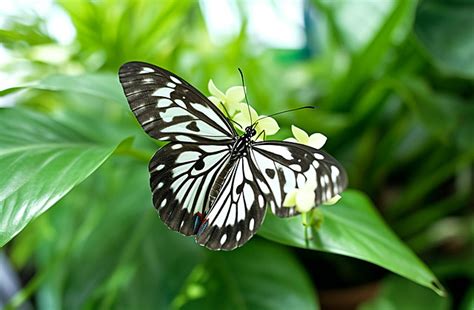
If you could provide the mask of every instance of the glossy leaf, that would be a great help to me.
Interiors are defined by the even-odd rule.
[[[110,155],[116,146],[93,144],[65,124],[57,122],[41,114],[13,108],[0,109],[0,169],[2,176],[0,180],[0,246],[2,246],[22,230],[29,222],[43,213],[65,195],[76,185],[81,182],[99,167]]]
[[[324,218],[320,229],[311,231],[303,226],[301,217],[296,217],[285,219],[279,219],[268,212],[265,222],[259,232],[260,235],[274,241],[293,246],[323,251],[353,257],[376,264],[420,284],[431,288],[439,294],[443,294],[443,290],[434,275],[426,266],[410,249],[405,246],[383,221],[368,198],[359,192],[352,190],[348,190],[342,194],[342,199],[334,206],[321,206]]]
[[[0,96],[4,96],[24,89],[34,89],[54,91],[65,91],[77,93],[94,96],[103,99],[116,102],[124,102],[125,99],[119,85],[117,76],[113,74],[103,73],[93,73],[76,76],[58,74],[49,76],[41,80],[10,88],[0,90]]]
[[[243,247],[231,252],[220,252],[210,253],[206,262],[195,269],[179,297],[175,301],[175,306],[181,306],[185,309],[266,309],[270,310],[299,309],[318,309],[316,292],[313,288],[309,279],[295,257],[286,248],[256,238]]]

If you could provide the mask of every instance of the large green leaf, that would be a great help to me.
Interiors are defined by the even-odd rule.
[[[34,89],[54,91],[66,91],[84,94],[93,96],[110,101],[123,102],[125,98],[119,86],[118,75],[109,73],[90,73],[77,76],[58,74],[49,76],[43,79],[18,86],[1,90],[0,91],[0,96],[4,96],[23,89]]]
[[[429,287],[439,294],[444,294],[443,290],[437,279],[421,260],[417,258],[413,252],[399,240],[397,236],[389,229],[366,196],[359,192],[353,190],[349,190],[343,193],[343,197],[337,205],[321,207],[324,217],[323,223],[318,231],[304,231],[308,228],[303,227],[301,217],[295,217],[287,219],[279,219],[269,212],[259,234],[271,240],[288,245],[345,255],[367,261],[378,265],[422,285]]]
[[[294,309],[318,309],[316,293],[302,267],[291,253],[285,248],[256,238],[243,247],[229,253],[209,253],[209,257],[205,263],[196,267],[182,293],[176,298],[174,306],[186,309],[263,309],[275,310]]]
[[[44,115],[25,110],[14,108],[0,109],[0,169],[1,173],[0,184],[0,246],[2,246],[17,234],[32,220],[44,212],[70,191],[76,185],[81,182],[100,166],[110,156],[116,145],[101,145],[91,142],[66,125],[49,118]]]
[[[415,26],[415,31],[418,37],[437,66],[448,73],[474,78],[474,38],[473,34],[474,24],[474,2],[470,1],[458,1],[445,2],[441,1],[423,1],[417,11]]]

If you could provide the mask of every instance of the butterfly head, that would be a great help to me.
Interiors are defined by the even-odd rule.
[[[254,127],[255,126],[249,126],[245,128],[245,136],[249,138],[250,138],[256,135],[256,131]]]

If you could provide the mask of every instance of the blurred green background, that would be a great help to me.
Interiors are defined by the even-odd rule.
[[[0,307],[30,309],[130,308],[135,309],[428,309],[474,309],[474,219],[473,215],[474,101],[474,1],[321,0],[191,1],[42,1],[3,1],[0,5],[0,235]],[[261,115],[305,105],[317,105],[315,111],[288,113],[276,118],[281,128],[275,139],[289,138],[292,124],[311,132],[323,132],[329,139],[324,148],[342,162],[349,174],[349,189],[338,204],[323,208],[314,227],[303,228],[300,217],[284,221],[268,215],[259,235],[243,247],[228,253],[213,253],[196,245],[193,241],[165,228],[153,209],[148,184],[147,162],[159,145],[145,135],[130,112],[117,80],[118,66],[132,59],[149,62],[176,72],[207,95],[207,81],[212,78],[221,90],[241,83],[237,68],[244,70],[250,102]]]

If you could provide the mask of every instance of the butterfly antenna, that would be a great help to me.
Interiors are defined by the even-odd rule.
[[[260,118],[255,122],[257,122],[263,119],[274,116],[289,112],[305,109],[314,109],[317,107],[313,106],[302,106],[304,107],[300,107],[292,109],[282,111],[268,115],[264,116]]]
[[[245,84],[244,77],[242,70],[239,67],[238,70],[240,74],[243,88],[244,88],[244,92],[245,98],[247,104],[248,110],[250,121],[250,122],[253,126],[252,115],[251,117],[250,107],[247,96]]]

